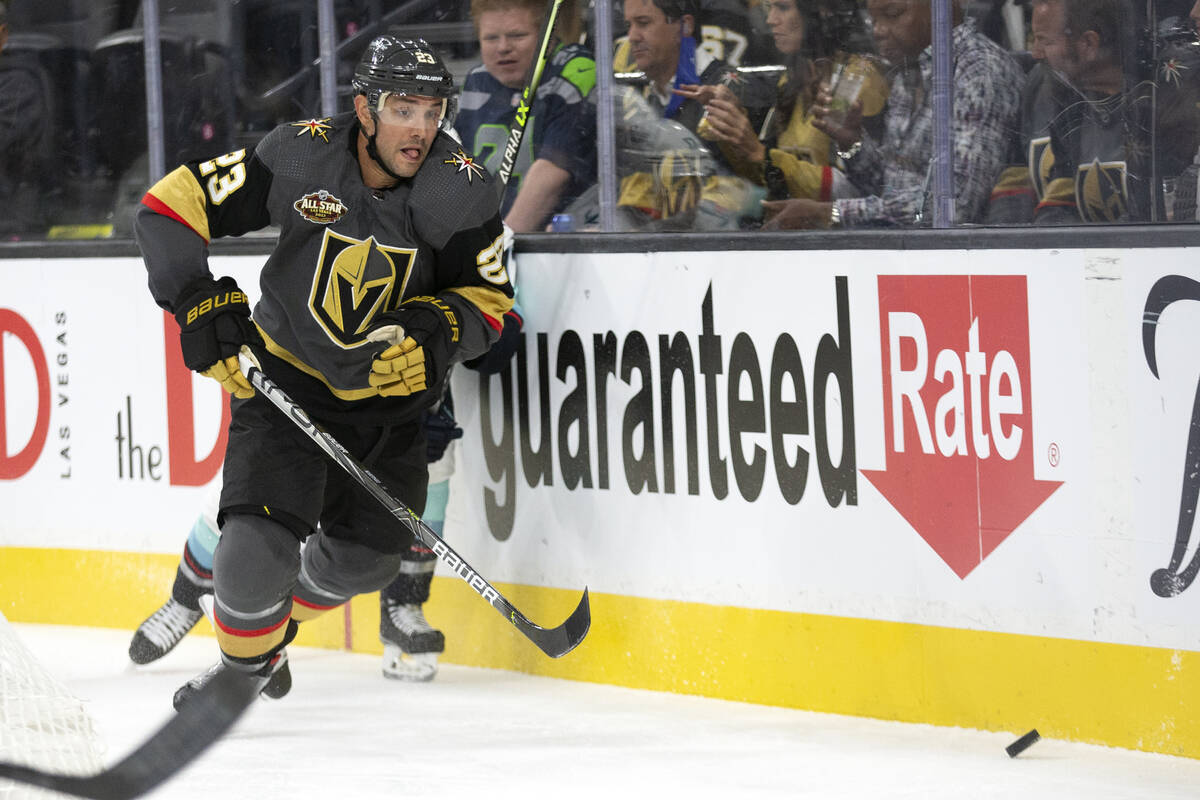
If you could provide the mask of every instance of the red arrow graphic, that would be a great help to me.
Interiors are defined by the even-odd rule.
[[[1062,484],[1058,482],[1033,479],[1032,390],[1030,379],[1027,288],[1025,276],[882,276],[878,277],[885,423],[886,469],[862,472],[961,579],[972,571]]]

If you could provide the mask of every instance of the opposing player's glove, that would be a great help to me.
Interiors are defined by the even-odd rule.
[[[406,396],[439,384],[459,343],[459,324],[454,310],[440,299],[430,296],[418,296],[404,301],[396,310],[382,314],[368,335],[367,340],[386,343],[389,347],[376,355],[372,363],[368,383],[384,396]]]
[[[444,403],[435,411],[429,411],[424,418],[424,426],[427,449],[427,463],[432,464],[441,460],[451,442],[463,436],[463,429],[457,425],[450,409]]]
[[[218,381],[225,390],[240,398],[253,397],[254,390],[240,370],[237,355],[241,345],[261,343],[261,339],[251,319],[248,299],[231,277],[224,277],[219,280],[206,277],[186,287],[175,305],[175,316],[181,330],[181,346],[184,362],[188,368]]]

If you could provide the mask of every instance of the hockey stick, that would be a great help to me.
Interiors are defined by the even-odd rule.
[[[545,66],[557,16],[564,0],[552,0],[541,34],[540,48],[533,64],[531,74],[524,89],[516,112],[514,124],[509,132],[498,173],[502,188],[506,186],[514,169],[526,128],[529,115]]]
[[[240,359],[242,370],[253,386],[277,407],[394,516],[413,532],[417,539],[445,562],[456,575],[463,580],[548,656],[558,658],[573,650],[585,637],[590,626],[590,609],[587,588],[577,607],[560,626],[548,629],[534,624],[512,605],[422,520],[405,505],[391,495],[381,482],[344,448],[336,439],[317,424],[277,385],[264,374],[247,347],[243,347]]]
[[[0,778],[37,786],[67,794],[95,800],[127,800],[147,793],[181,770],[224,734],[258,696],[266,679],[253,679],[234,670],[221,671],[146,741],[115,766],[93,775],[83,776],[58,774],[0,761]]]

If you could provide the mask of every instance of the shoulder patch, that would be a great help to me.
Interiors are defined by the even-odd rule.
[[[441,248],[457,231],[482,225],[498,215],[502,183],[490,181],[481,161],[467,154],[461,145],[445,133],[440,133],[430,153],[412,180],[412,187],[407,203],[417,235],[435,249]]]
[[[562,77],[576,87],[584,98],[588,97],[596,83],[596,72],[594,60],[585,56],[577,56],[566,63],[560,73]]]
[[[447,151],[448,158],[444,159],[442,163],[456,167],[456,173],[464,173],[468,183],[472,183],[476,176],[482,181],[486,180],[486,172],[483,166],[471,156],[466,154],[460,146],[456,151]]]
[[[327,136],[327,131],[331,129],[333,125],[329,124],[332,118],[314,119],[290,123],[291,126],[301,129],[296,134],[298,137],[308,133],[312,139],[318,136],[326,142],[330,142]]]

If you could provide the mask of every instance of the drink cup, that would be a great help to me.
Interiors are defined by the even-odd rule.
[[[863,87],[866,77],[865,67],[860,63],[850,63],[835,72],[832,81],[830,110],[826,117],[827,121],[834,126],[840,127],[844,125],[850,108],[857,99]]]

